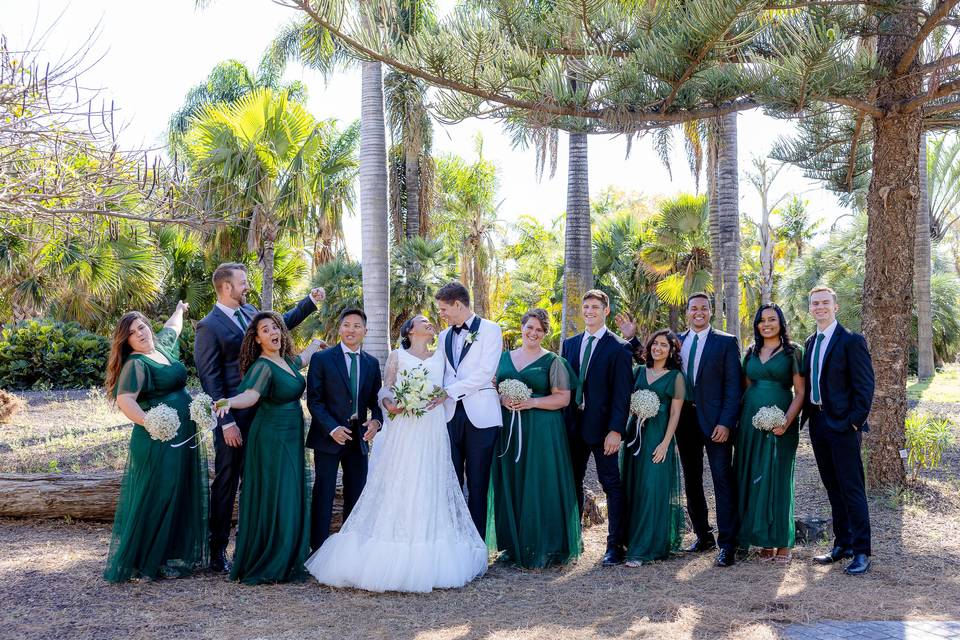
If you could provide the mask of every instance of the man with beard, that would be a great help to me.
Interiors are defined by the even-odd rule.
[[[245,265],[238,263],[225,263],[217,267],[212,278],[217,296],[215,307],[196,325],[194,357],[203,391],[213,398],[226,398],[237,394],[242,377],[239,368],[239,353],[243,338],[250,321],[259,311],[245,300],[250,289]],[[215,477],[211,487],[209,520],[211,569],[217,572],[228,572],[230,568],[225,552],[229,539],[234,504],[242,473],[244,454],[243,444],[257,408],[231,410],[217,420],[219,428],[214,431],[215,458]],[[292,330],[317,309],[317,304],[325,298],[324,288],[315,288],[292,309],[283,315],[284,324]]]

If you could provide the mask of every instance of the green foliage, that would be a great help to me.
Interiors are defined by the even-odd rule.
[[[349,307],[362,307],[363,302],[362,291],[362,273],[360,263],[342,255],[329,262],[318,267],[311,279],[311,287],[326,287],[327,297],[318,310],[303,322],[294,333],[301,341],[306,338],[318,337],[332,344],[338,341],[338,317],[342,310]]]
[[[911,480],[916,480],[921,468],[929,470],[940,466],[944,452],[952,443],[954,439],[952,422],[947,418],[932,416],[926,413],[918,411],[911,411],[907,416],[905,426],[906,446],[908,451],[907,464],[912,471]]]
[[[15,390],[47,388],[85,388],[102,384],[109,352],[109,341],[103,337],[84,330],[76,322],[64,323],[51,320],[33,320],[4,325],[0,333],[0,387]]]
[[[448,282],[456,278],[456,261],[454,255],[448,251],[442,240],[415,237],[404,240],[394,250],[391,262],[391,310],[393,317],[391,332],[391,340],[396,340],[399,336],[399,330],[404,321],[417,314],[424,314],[438,327],[439,318],[434,297],[437,290]]]

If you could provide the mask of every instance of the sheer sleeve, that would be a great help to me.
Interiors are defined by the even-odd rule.
[[[792,364],[792,375],[803,375],[803,358],[804,356],[802,347],[795,344],[793,345]]]
[[[383,384],[378,393],[378,403],[382,403],[384,399],[394,400],[394,395],[392,389],[396,382],[398,376],[399,362],[399,350],[394,350],[389,353],[385,368]]]
[[[179,349],[178,334],[173,328],[165,327],[155,334],[155,343],[158,348],[163,351],[168,358],[179,361],[180,357]]]
[[[672,386],[672,389],[668,390],[668,394],[674,399],[679,399],[686,400],[686,384],[685,377],[681,372],[677,371],[674,376],[674,382]]]
[[[570,390],[574,390],[577,385],[578,381],[568,362],[562,356],[558,356],[553,359],[549,372],[549,380],[551,389]]]
[[[251,389],[255,390],[262,396],[268,396],[271,388],[272,376],[272,371],[269,364],[262,359],[258,359],[250,367],[244,376],[238,389],[238,393]]]
[[[150,373],[147,365],[139,358],[129,358],[124,364],[118,379],[116,387],[116,395],[127,394],[138,394],[142,391],[149,391],[151,386]]]

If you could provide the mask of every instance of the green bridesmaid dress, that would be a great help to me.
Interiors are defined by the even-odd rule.
[[[660,401],[659,413],[644,423],[639,444],[633,443],[637,433],[637,418],[631,416],[620,454],[621,475],[624,488],[624,511],[627,515],[625,532],[627,561],[648,562],[667,558],[679,549],[684,531],[685,519],[680,490],[680,466],[675,440],[671,443],[665,461],[653,463],[653,452],[662,441],[667,431],[671,403],[673,399],[684,399],[686,395],[685,378],[679,370],[669,370],[651,383],[647,382],[647,367],[641,366],[637,369],[634,390],[649,389],[656,393]]]
[[[104,577],[107,581],[118,582],[136,578],[181,577],[208,564],[207,547],[208,478],[205,452],[202,444],[196,448],[170,446],[196,435],[196,427],[189,414],[190,397],[185,389],[188,372],[178,358],[177,332],[166,327],[155,335],[155,347],[170,363],[162,364],[142,354],[131,354],[124,363],[116,387],[116,394],[137,393],[137,404],[145,411],[164,403],[176,410],[180,419],[179,431],[172,440],[164,442],[152,439],[144,427],[133,424],[126,467],[121,486]]]
[[[491,498],[488,514],[488,548],[493,552],[502,551],[501,560],[526,568],[539,568],[568,563],[582,552],[580,519],[564,420],[562,410],[529,409],[514,413],[503,408],[504,426],[500,432],[491,474]],[[499,383],[509,378],[521,381],[533,391],[533,397],[549,396],[554,388],[569,389],[576,384],[576,376],[565,359],[553,353],[547,353],[518,371],[508,352],[502,354],[496,376]]]
[[[740,547],[789,548],[794,546],[795,538],[794,507],[794,466],[799,438],[799,429],[796,419],[781,437],[754,428],[752,422],[754,416],[762,407],[775,406],[786,412],[793,399],[793,375],[802,370],[802,349],[794,344],[792,354],[782,350],[776,353],[765,363],[750,352],[745,356],[743,366],[749,384],[743,397],[742,412],[736,436],[734,463],[738,492],[738,503],[740,524],[738,543]]]
[[[247,584],[277,583],[305,579],[307,574],[303,565],[309,554],[309,498],[307,494],[304,443],[304,420],[300,400],[307,384],[300,372],[301,362],[298,357],[286,359],[293,373],[262,356],[249,367],[238,390],[256,389],[260,394],[256,414],[247,438],[244,462],[244,474],[240,497],[238,531],[231,578]]]

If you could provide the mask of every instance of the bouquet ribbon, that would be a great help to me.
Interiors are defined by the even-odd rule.
[[[515,464],[519,462],[522,449],[522,411],[518,410],[511,410],[511,419],[509,427],[508,438],[503,452],[497,457],[503,457],[509,450],[510,443],[512,438],[514,424],[516,421],[518,434],[518,449],[515,460]]]
[[[193,435],[181,442],[175,444],[171,444],[172,448],[177,448],[190,442],[196,440],[195,444],[191,445],[191,449],[195,448],[199,445],[202,438],[206,433],[209,433],[216,429],[218,425],[215,422],[213,426],[203,430],[199,430]]]
[[[641,449],[641,429],[646,419],[641,419],[637,416],[637,429],[636,434],[633,440],[625,446],[629,449],[635,442],[637,445],[636,451],[631,455],[635,456],[639,454]],[[629,426],[630,419],[628,417],[627,426]]]

